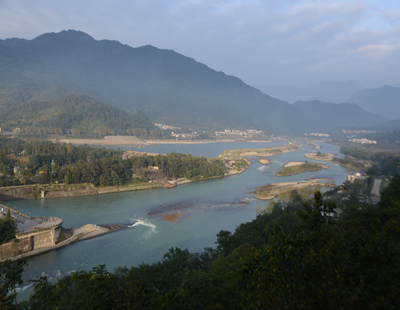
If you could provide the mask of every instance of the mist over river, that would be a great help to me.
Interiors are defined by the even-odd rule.
[[[254,199],[255,195],[249,193],[253,188],[275,182],[300,181],[311,178],[328,178],[340,185],[347,177],[346,169],[336,164],[329,163],[330,169],[308,172],[286,177],[274,176],[288,161],[305,161],[305,153],[314,152],[302,140],[303,147],[300,151],[269,157],[272,163],[263,167],[256,159],[249,169],[238,175],[180,185],[172,189],[155,189],[100,195],[54,199],[7,201],[5,205],[32,216],[53,216],[62,218],[64,228],[80,227],[86,224],[127,224],[131,226],[126,229],[81,242],[38,256],[28,259],[28,265],[23,276],[24,283],[18,296],[19,299],[26,299],[31,289],[28,280],[37,279],[45,274],[52,281],[73,271],[89,270],[100,264],[105,264],[109,272],[119,266],[136,266],[143,262],[151,264],[160,260],[170,247],[186,248],[193,252],[200,251],[205,247],[214,246],[217,233],[221,230],[234,231],[239,224],[253,220],[256,216],[255,209],[264,207],[267,202]],[[235,148],[275,147],[286,144],[282,141],[267,143],[221,143],[177,145],[156,145],[146,146],[145,152],[168,153],[175,151],[192,154],[196,156],[217,157],[223,150]],[[179,210],[182,215],[176,223],[163,220],[164,215],[173,213]],[[339,154],[339,147],[323,143],[321,152]],[[245,204],[237,204],[244,201],[251,203]]]

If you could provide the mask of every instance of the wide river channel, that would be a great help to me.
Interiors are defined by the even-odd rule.
[[[278,182],[299,181],[312,178],[326,178],[341,184],[347,177],[346,169],[336,164],[329,163],[330,169],[303,173],[286,177],[275,177],[276,172],[286,163],[292,161],[305,161],[305,153],[314,152],[302,140],[303,147],[300,151],[270,157],[271,164],[263,166],[256,159],[247,171],[241,174],[210,180],[181,185],[171,189],[154,189],[111,194],[54,199],[9,201],[4,204],[21,212],[34,216],[54,216],[62,218],[64,228],[79,227],[88,224],[130,224],[129,228],[78,243],[38,256],[30,258],[23,277],[24,282],[18,298],[27,299],[31,288],[28,281],[46,275],[52,281],[73,271],[89,270],[100,264],[106,264],[107,269],[111,271],[118,266],[137,266],[143,262],[151,264],[160,260],[170,247],[188,248],[191,252],[201,251],[205,247],[214,246],[217,233],[221,230],[234,231],[239,224],[253,220],[256,216],[256,207],[263,208],[267,202],[254,199],[255,195],[249,193],[256,187]],[[177,145],[150,145],[145,147],[145,152],[168,153],[176,151],[197,156],[216,157],[226,149],[241,148],[260,148],[281,146],[287,143],[281,141],[268,143],[220,143]],[[339,147],[322,143],[321,153],[334,153],[341,157]],[[176,212],[178,209],[182,215],[176,223],[163,220],[164,215]],[[251,203],[245,204],[237,204],[244,201]]]

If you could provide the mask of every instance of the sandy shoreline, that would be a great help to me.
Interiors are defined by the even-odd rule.
[[[288,192],[313,186],[322,186],[324,185],[318,182],[322,181],[326,181],[329,179],[321,179],[315,178],[317,179],[312,179],[300,182],[293,182],[273,183],[255,188],[251,193],[253,194],[257,194],[256,199],[263,200],[269,200],[273,199],[277,196],[288,193]]]
[[[333,160],[336,156],[335,154],[329,153],[324,154],[321,156],[317,156],[317,153],[308,153],[304,155],[306,156],[305,157],[310,159],[317,160],[321,161],[332,162]]]
[[[269,159],[264,158],[260,158],[258,159],[259,161],[262,165],[266,165],[271,163]]]
[[[301,162],[293,161],[294,162],[290,162],[284,165],[283,168],[295,166],[303,164],[305,162]]]

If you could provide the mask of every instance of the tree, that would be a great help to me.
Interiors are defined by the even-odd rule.
[[[240,264],[250,292],[249,300],[252,309],[381,309],[396,308],[400,307],[400,271],[399,250],[391,237],[385,232],[379,231],[374,223],[367,229],[359,228],[356,224],[349,228],[338,229],[333,221],[327,216],[332,210],[333,206],[323,202],[321,193],[316,193],[314,205],[305,205],[303,210],[297,212],[301,222],[291,233],[285,234],[280,227],[276,226],[272,232],[268,244],[259,250],[255,249],[250,251]]]
[[[23,267],[28,263],[22,260],[15,262],[11,262],[9,259],[4,262],[0,263],[0,276],[1,274],[0,290],[3,294],[6,292],[13,291],[13,295],[16,309],[18,310],[17,296],[18,292],[16,290],[16,285],[23,285],[22,274],[24,270]],[[2,297],[0,294],[0,298],[4,299],[4,294]]]
[[[0,218],[0,243],[4,243],[7,242],[12,239],[15,238],[16,230],[16,223],[11,218],[10,211],[8,210],[7,214],[4,220]]]

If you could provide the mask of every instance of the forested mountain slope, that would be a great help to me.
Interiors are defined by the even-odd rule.
[[[0,106],[6,106],[12,104],[34,100],[45,100],[63,97],[70,94],[79,93],[91,94],[90,90],[58,73],[39,62],[26,57],[18,56],[10,47],[2,45],[3,41],[0,40]],[[23,42],[25,40],[17,40]]]
[[[170,50],[163,50],[150,46],[135,48],[110,40],[97,41],[85,33],[71,30],[58,33],[44,34],[32,40],[11,39],[0,41],[0,45],[12,51],[13,55],[36,62],[70,80],[93,93],[95,98],[132,112],[141,110],[151,117],[153,121],[200,128],[227,128],[253,127],[281,133],[287,133],[293,130],[301,130],[304,126],[301,113],[287,103],[264,94],[260,91],[245,84],[240,79],[217,72],[194,60]]]
[[[89,137],[120,134],[118,135],[153,136],[160,136],[165,133],[156,127],[144,113],[140,111],[133,115],[129,114],[125,111],[97,101],[90,97],[85,95],[71,95],[60,99],[45,101],[32,101],[15,104],[4,108],[0,116],[0,127],[11,128],[20,127],[20,133],[24,136],[28,136],[40,134],[71,134],[74,136],[82,136]]]

